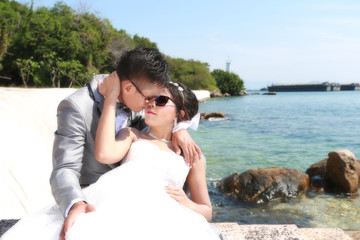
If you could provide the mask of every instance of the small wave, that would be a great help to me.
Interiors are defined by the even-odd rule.
[[[207,120],[209,121],[224,121],[228,119],[224,118],[220,118],[212,117]]]

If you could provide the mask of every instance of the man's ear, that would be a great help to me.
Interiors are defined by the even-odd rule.
[[[133,84],[128,80],[124,80],[123,82],[122,80],[123,89],[128,92],[130,92],[133,87]]]

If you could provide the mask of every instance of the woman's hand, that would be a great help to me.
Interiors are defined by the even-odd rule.
[[[183,152],[186,163],[190,168],[195,164],[196,164],[201,157],[202,153],[200,149],[195,143],[190,135],[187,130],[183,129],[174,133],[172,137],[172,142],[175,152],[179,155]]]
[[[186,207],[190,208],[191,202],[191,201],[187,196],[182,188],[178,188],[174,187],[166,186],[165,189],[167,193],[168,194],[169,194],[171,198],[172,198],[178,202],[182,205]]]
[[[98,84],[98,89],[100,94],[106,97],[114,97],[118,98],[118,97],[120,94],[121,89],[120,86],[120,80],[116,72],[117,71],[114,71],[108,76],[104,78],[102,82],[99,79]]]

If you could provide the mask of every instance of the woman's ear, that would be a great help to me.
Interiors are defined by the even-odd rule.
[[[184,110],[180,110],[180,113],[183,118],[185,115],[185,111]]]
[[[179,111],[179,112],[181,116],[180,120],[181,118],[182,120],[185,115],[185,112],[182,110]],[[175,117],[174,120],[176,126],[179,117],[178,114],[175,114]]]

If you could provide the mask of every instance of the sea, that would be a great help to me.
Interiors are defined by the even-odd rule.
[[[320,161],[328,157],[328,153],[335,150],[348,149],[360,160],[360,91],[306,92],[279,92],[275,95],[263,95],[264,92],[250,91],[248,96],[241,96],[221,98],[211,98],[200,104],[199,113],[223,112],[226,118],[205,120],[201,120],[197,131],[189,131],[193,138],[201,149],[207,161],[207,177],[209,192],[213,207],[213,222],[236,222],[240,224],[294,224],[301,228],[312,227],[324,227],[331,228],[336,227],[349,231],[360,231],[360,196],[351,196],[309,192],[300,196],[285,201],[277,200],[265,203],[248,203],[225,196],[215,187],[218,181],[236,172],[240,173],[252,169],[275,167],[296,168],[303,172],[312,164]]]

